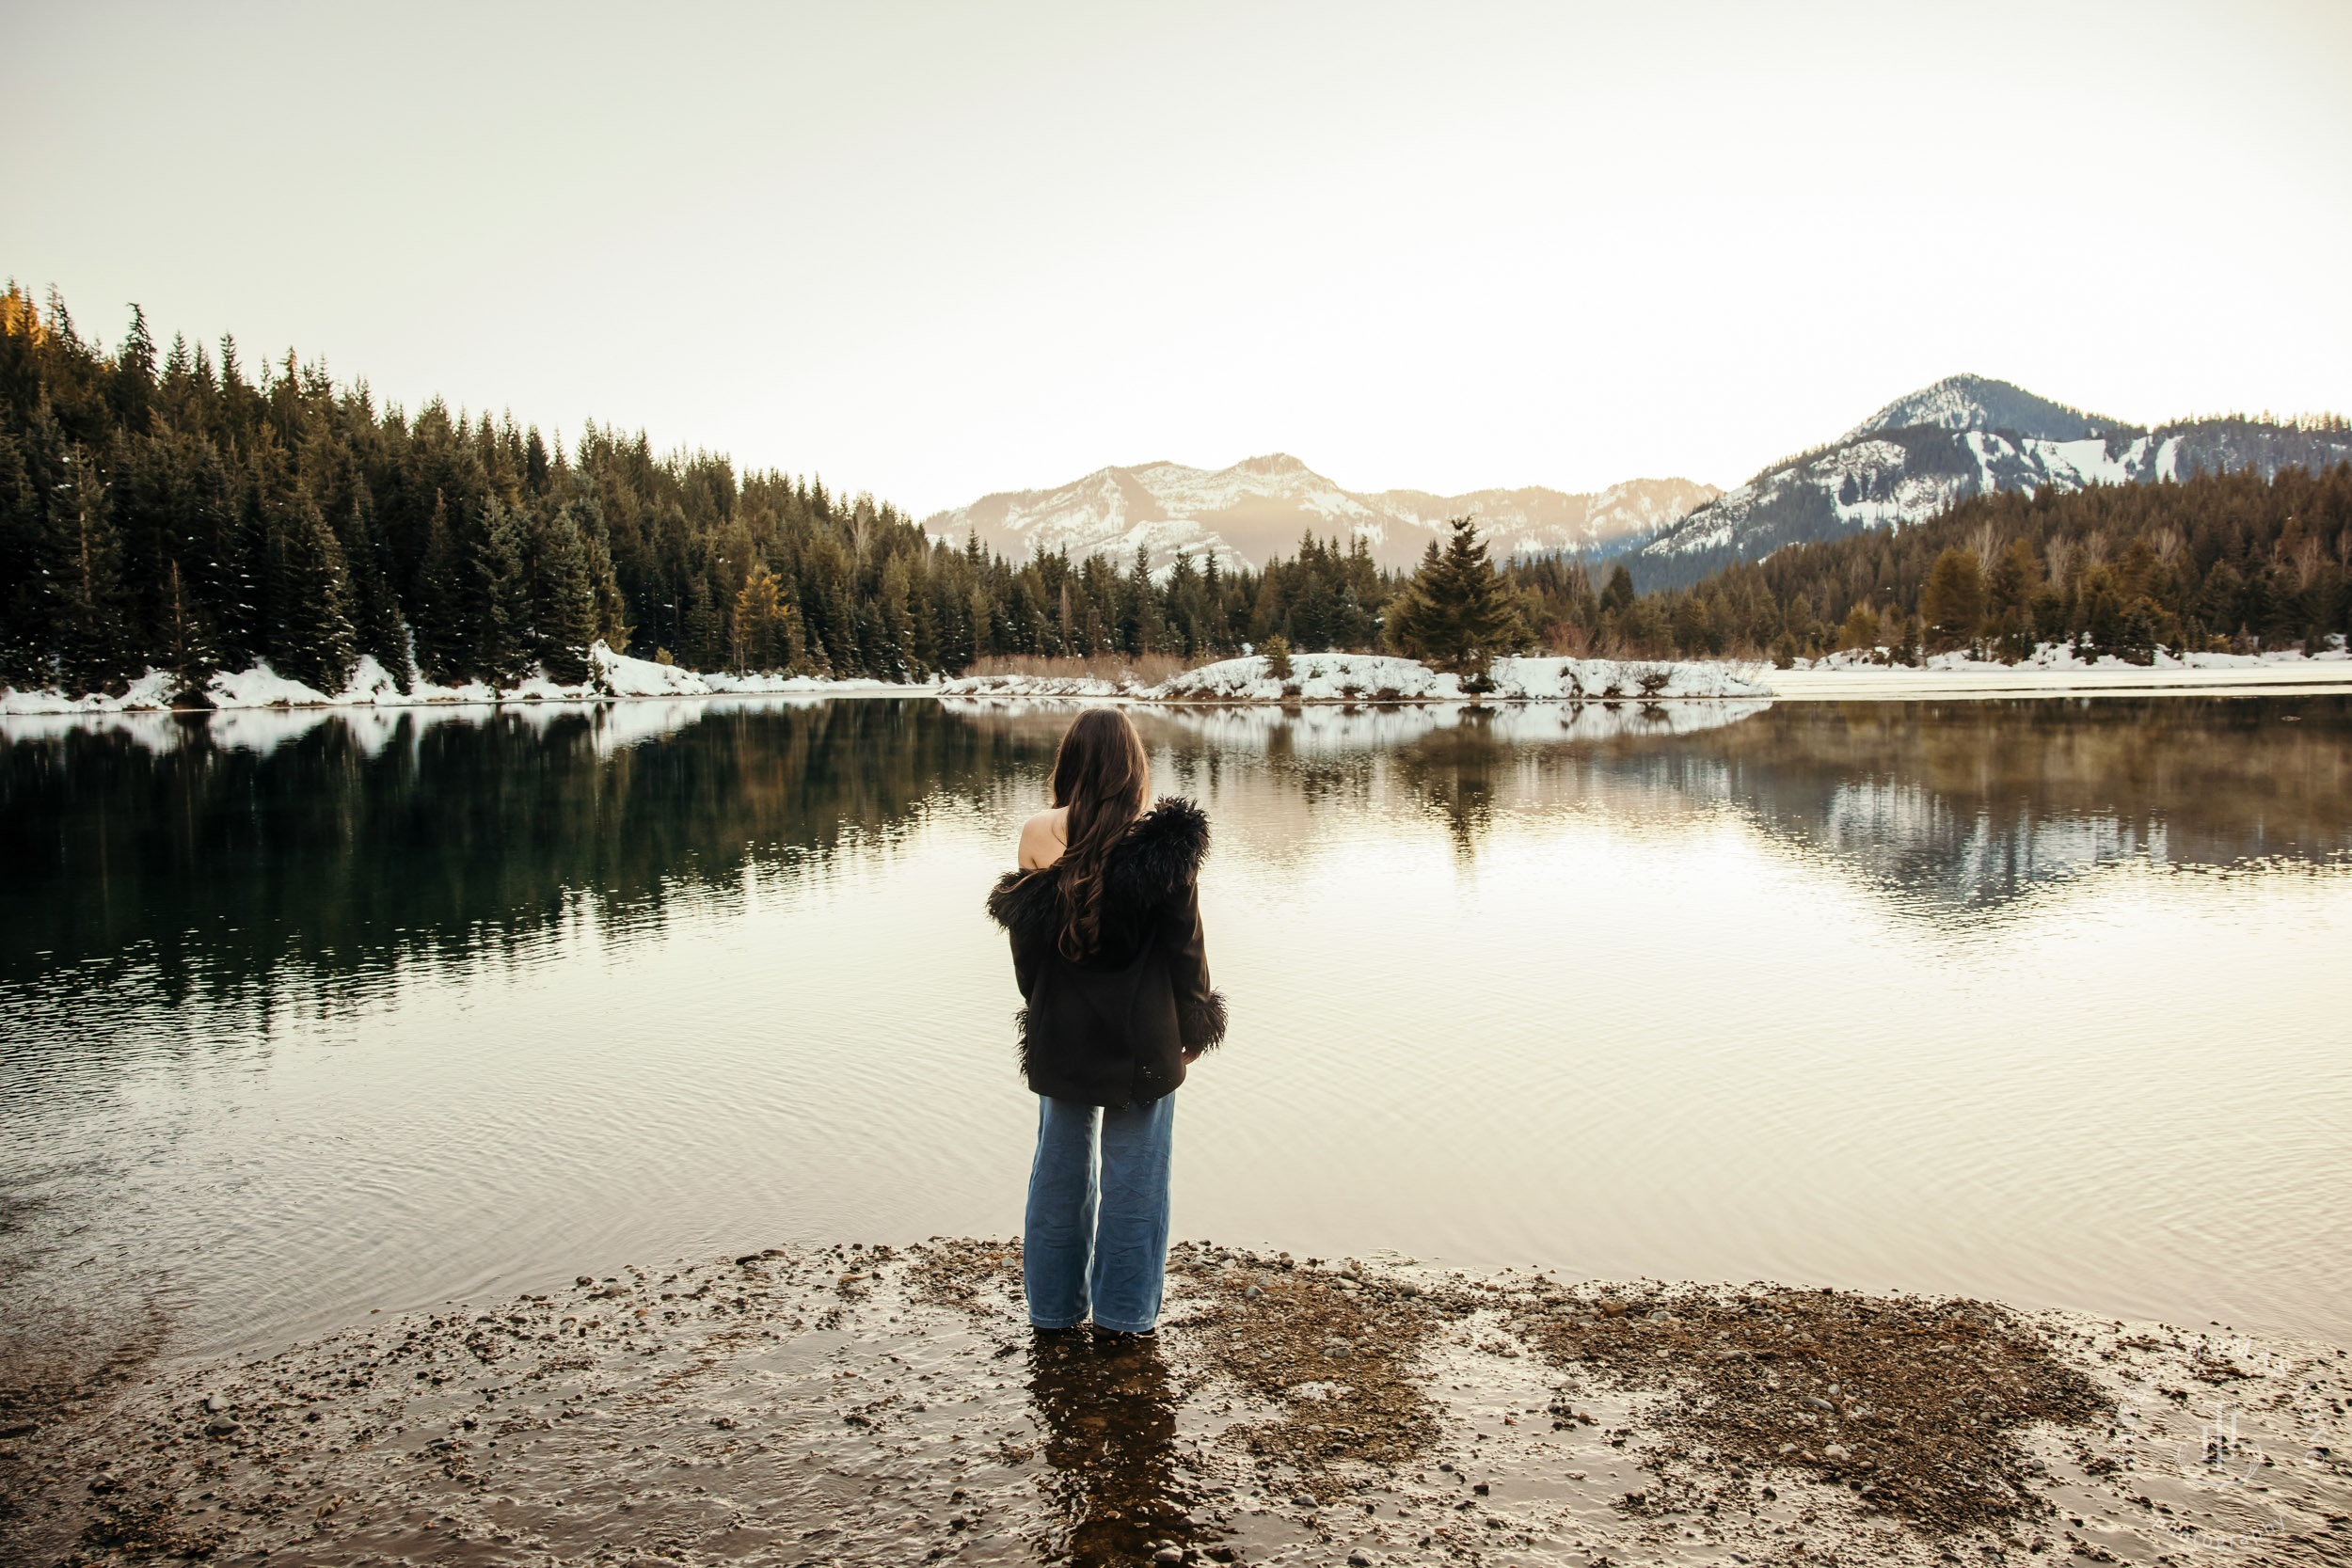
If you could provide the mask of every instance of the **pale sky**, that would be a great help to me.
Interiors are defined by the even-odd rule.
[[[1161,457],[1208,467],[1286,450],[1349,488],[1598,487],[1626,477],[1682,475],[1728,485],[1943,374],[1970,370],[2135,422],[2201,411],[2352,408],[2352,4],[1424,5],[243,6],[9,3],[0,37],[0,135],[8,150],[0,273],[63,291],[82,327],[115,341],[136,299],[162,339],[235,334],[247,360],[294,348],[411,407],[432,395],[575,434],[586,416],[930,510]]]

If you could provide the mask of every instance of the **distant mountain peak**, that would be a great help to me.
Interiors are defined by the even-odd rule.
[[[1898,399],[1837,440],[1771,467],[1633,546],[1629,562],[1637,585],[1645,590],[1691,584],[1731,561],[1758,561],[1787,545],[1918,522],[1977,494],[2185,481],[2195,473],[2253,468],[2267,479],[2288,464],[2316,471],[2352,458],[2352,441],[2333,428],[2239,420],[2190,420],[2148,430],[2042,398],[2007,382],[1962,373]]]
[[[1841,444],[1878,433],[1927,426],[1956,432],[2004,432],[2046,440],[2074,440],[2103,435],[2122,427],[2122,422],[2047,400],[2008,382],[1971,373],[1961,372],[1897,399],[1840,438]]]
[[[1016,560],[1064,550],[1076,559],[1101,553],[1125,562],[1140,548],[1159,569],[1183,553],[1227,568],[1252,567],[1295,549],[1302,533],[1363,544],[1383,566],[1410,567],[1450,516],[1473,513],[1498,556],[1555,551],[1613,555],[1719,494],[1715,487],[1679,479],[1633,479],[1594,494],[1571,494],[1537,487],[1486,490],[1449,498],[1418,491],[1349,492],[1291,453],[1278,451],[1252,456],[1213,471],[1168,461],[1103,468],[1053,489],[998,493],[924,520],[930,534],[957,543],[973,534]]]

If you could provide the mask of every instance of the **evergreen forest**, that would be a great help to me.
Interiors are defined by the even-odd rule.
[[[1980,494],[1915,525],[1786,546],[1757,562],[1731,564],[1689,588],[1636,597],[1623,578],[1571,615],[1599,647],[1642,654],[1796,658],[1857,648],[1896,663],[1959,649],[2015,662],[2043,644],[2070,643],[2083,655],[2148,663],[2156,652],[2322,651],[2352,628],[2352,463],[2315,474],[2289,466],[2265,482],[2257,472],[2199,473],[2176,483]]]
[[[699,670],[917,680],[993,657],[1169,655],[1196,662],[1253,647],[1400,651],[1474,676],[1493,656],[1533,650],[1635,657],[1800,657],[1855,648],[1895,661],[1958,647],[2016,659],[2053,641],[2144,662],[2157,650],[2318,648],[2352,628],[2352,468],[2199,474],[2176,483],[1977,496],[1921,524],[1788,546],[1682,588],[1638,594],[1624,565],[1549,556],[1493,564],[1467,518],[1409,576],[1378,570],[1364,545],[1303,537],[1295,554],[1253,570],[1047,555],[1015,565],[973,541],[935,541],[890,503],[700,451],[657,453],[644,436],[590,423],[567,448],[529,426],[430,402],[411,413],[295,356],[247,366],[233,341],[159,347],[137,306],[114,349],[82,334],[55,291],[40,307],[13,282],[0,297],[0,687],[117,692],[150,666],[173,673],[182,700],[196,700],[211,672],[255,663],[331,694],[370,657],[399,684],[585,680],[593,643]]]
[[[159,346],[138,307],[112,350],[81,332],[54,290],[43,308],[12,282],[0,299],[0,686],[115,692],[151,665],[174,673],[184,701],[215,671],[259,661],[324,693],[341,690],[365,655],[399,682],[510,684],[539,668],[563,684],[585,679],[592,643],[698,670],[921,680],[991,656],[1221,655],[1278,634],[1305,649],[1369,645],[1393,583],[1361,547],[1305,539],[1295,558],[1239,574],[1184,560],[1154,577],[1142,562],[1048,556],[1015,566],[975,543],[934,542],[893,505],[776,471],[739,472],[725,455],[656,452],[644,436],[590,423],[567,448],[508,417],[376,404],[364,382],[337,384],[319,361],[247,364],[234,341]]]

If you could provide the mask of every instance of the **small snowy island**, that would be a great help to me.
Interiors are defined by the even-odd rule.
[[[1477,700],[1489,702],[1754,698],[1771,695],[1746,665],[1695,661],[1660,662],[1564,657],[1504,657],[1494,660],[1485,689],[1472,690],[1463,677],[1406,657],[1362,654],[1327,653],[1291,656],[1286,675],[1263,654],[1216,661],[1152,685],[1091,676],[998,674],[963,677],[938,688],[944,697],[1129,697],[1144,701],[1227,703],[1385,703]]]

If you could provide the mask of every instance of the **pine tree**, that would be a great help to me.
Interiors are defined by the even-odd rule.
[[[552,679],[563,684],[578,684],[588,679],[588,650],[596,634],[598,605],[587,548],[575,510],[568,505],[554,515],[534,545],[539,558],[532,580],[535,598],[531,617],[535,633],[535,656]]]
[[[790,607],[784,602],[778,580],[764,562],[755,561],[733,604],[732,666],[739,673],[763,673],[791,667],[798,660],[798,639]]]
[[[442,495],[437,490],[418,574],[413,624],[417,663],[425,678],[439,685],[456,685],[466,680],[472,636],[465,615],[465,577],[467,565],[460,553]]]
[[[1441,556],[1433,542],[1422,566],[1407,587],[1396,617],[1398,641],[1405,651],[1436,668],[1464,676],[1469,689],[1482,689],[1492,657],[1518,651],[1526,641],[1510,591],[1496,574],[1470,516],[1452,519],[1452,534]]]
[[[1293,678],[1294,671],[1291,641],[1279,632],[1266,638],[1260,651],[1267,662],[1267,675],[1278,681],[1286,682]]]
[[[156,351],[140,306],[132,304],[133,319],[114,359],[107,395],[118,428],[131,436],[144,436],[148,431],[156,380]]]
[[[111,515],[104,477],[86,449],[77,447],[67,464],[67,479],[50,498],[47,574],[49,579],[51,633],[57,652],[59,677],[68,695],[78,697],[99,690],[123,690],[132,653],[123,625],[119,543]]]
[[[892,677],[902,681],[916,676],[914,618],[910,609],[911,577],[902,555],[891,555],[881,575],[879,591],[882,628]]]
[[[1944,549],[1931,569],[1921,599],[1921,614],[1933,646],[1942,651],[1964,646],[1975,639],[1986,612],[1987,597],[1986,586],[1976,553],[1957,546]]]
[[[1598,596],[1597,609],[1602,613],[1621,613],[1631,606],[1636,595],[1630,573],[1626,564],[1621,560],[1613,565],[1609,580]]]
[[[295,492],[281,544],[280,594],[272,664],[276,673],[332,697],[349,684],[358,657],[343,554],[329,526],[306,489]]]
[[[467,543],[467,566],[460,578],[472,646],[469,675],[501,686],[520,677],[529,662],[535,637],[531,623],[532,607],[520,515],[494,495],[472,519]]]
[[[1837,646],[1841,649],[1873,650],[1880,646],[1883,629],[1880,617],[1866,601],[1856,601],[1850,609],[1839,632]]]
[[[1989,610],[1996,613],[2010,610],[2024,610],[2030,605],[2033,593],[2042,582],[2042,567],[2031,542],[2022,537],[2014,540],[1989,575],[1987,584]]]
[[[697,575],[691,585],[688,605],[683,620],[680,657],[689,669],[718,670],[723,662],[723,623],[707,572]]]
[[[607,545],[600,530],[588,535],[586,546],[589,575],[595,600],[595,641],[602,641],[612,653],[625,654],[630,646],[634,631],[626,597],[620,587]]]
[[[348,489],[339,499],[335,533],[342,548],[349,587],[350,610],[358,653],[373,657],[389,674],[397,688],[405,692],[410,683],[407,628],[389,579],[389,569],[380,548],[374,521],[373,499],[362,475],[348,475]]]
[[[157,641],[161,663],[174,676],[175,688],[169,697],[174,707],[211,706],[205,689],[212,673],[219,663],[200,614],[189,596],[177,561],[167,563]]]
[[[48,683],[47,633],[42,571],[46,531],[43,502],[34,486],[16,440],[0,432],[0,688],[39,688]],[[19,296],[13,293],[0,297],[0,306],[11,305]]]

